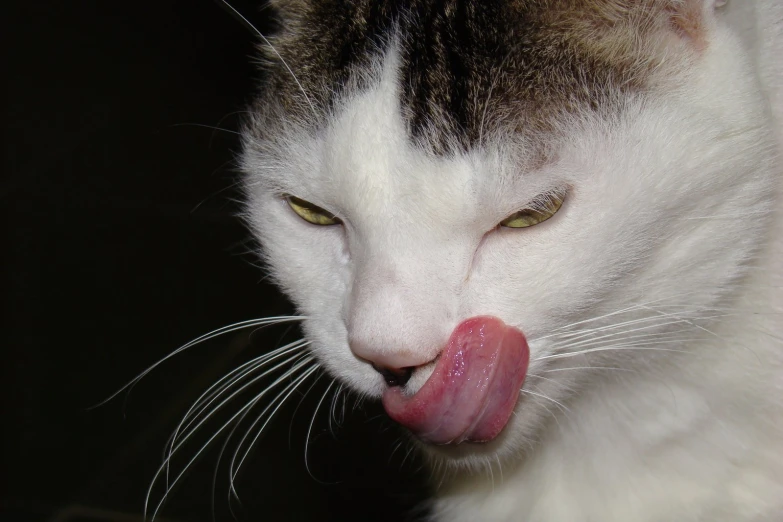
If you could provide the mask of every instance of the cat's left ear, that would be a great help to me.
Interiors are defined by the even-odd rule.
[[[698,49],[703,49],[707,43],[707,36],[710,26],[713,22],[718,10],[726,4],[729,0],[666,0],[665,12],[669,19],[669,25],[679,36],[690,41]]]

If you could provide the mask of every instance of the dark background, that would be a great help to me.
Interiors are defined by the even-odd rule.
[[[266,282],[252,254],[248,234],[236,218],[233,161],[241,112],[254,92],[253,35],[210,0],[87,3],[49,0],[3,7],[3,77],[2,237],[2,445],[0,515],[3,521],[141,521],[145,491],[161,460],[163,444],[188,406],[208,385],[238,364],[295,338],[298,333],[279,326],[252,334],[237,332],[193,348],[145,377],[125,402],[120,398],[96,409],[88,409],[161,357],[192,338],[232,322],[291,312],[291,306]],[[323,377],[294,412],[301,395],[294,396],[259,443],[237,484],[243,505],[232,503],[238,520],[407,520],[424,494],[416,458],[403,459],[406,447],[391,455],[399,434],[374,404],[354,409],[349,399],[344,425],[330,434],[326,402],[314,422],[307,456],[312,477],[305,468],[304,448],[310,421],[329,380]],[[162,511],[160,521],[212,521],[211,498],[220,439],[186,475]],[[232,520],[227,503],[227,469],[219,467],[215,489],[215,520]],[[233,3],[265,32],[269,29],[268,15],[250,0]],[[249,398],[245,397],[205,429],[211,433]],[[185,451],[187,459],[196,452],[196,444]],[[198,126],[218,126],[228,132]]]

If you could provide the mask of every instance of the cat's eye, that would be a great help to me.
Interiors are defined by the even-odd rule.
[[[518,211],[504,219],[499,226],[510,228],[526,228],[538,224],[551,218],[561,207],[565,198],[565,193],[550,193],[536,198],[528,209]]]
[[[286,200],[290,207],[299,217],[312,224],[322,226],[326,226],[340,224],[341,222],[337,217],[330,212],[307,201],[293,196],[286,196]]]

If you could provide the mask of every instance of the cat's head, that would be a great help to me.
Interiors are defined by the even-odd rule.
[[[570,396],[587,393],[617,374],[607,369],[645,371],[687,348],[686,343],[704,333],[696,327],[737,284],[758,245],[768,201],[771,158],[763,105],[741,47],[723,26],[713,0],[416,1],[277,1],[282,26],[270,45],[262,44],[267,76],[244,135],[243,167],[246,173],[247,216],[274,276],[305,317],[304,330],[318,359],[331,374],[359,393],[380,398],[393,385],[405,385],[401,397],[421,390],[441,361],[454,355],[444,350],[467,319],[489,317],[526,338],[508,349],[530,359],[525,381],[507,425],[490,443],[441,448],[440,453],[462,463],[518,453]],[[504,355],[502,342],[481,355]]]

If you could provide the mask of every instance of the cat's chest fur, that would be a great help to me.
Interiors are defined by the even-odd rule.
[[[323,2],[276,0],[283,28],[265,51],[269,75],[244,134],[247,216],[274,276],[302,312],[304,331],[321,366],[354,392],[382,399],[389,415],[414,433],[435,471],[434,517],[441,521],[610,522],[783,521],[783,238],[781,152],[783,148],[783,7],[777,1],[653,0],[571,0],[560,2]]]

